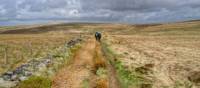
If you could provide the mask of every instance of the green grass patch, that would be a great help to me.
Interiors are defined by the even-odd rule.
[[[84,81],[83,79],[82,88],[89,88],[89,79],[85,79]]]
[[[124,66],[121,61],[120,62],[117,58],[118,55],[113,52],[109,47],[109,45],[104,42],[102,44],[103,48],[103,51],[105,54],[110,63],[114,66],[117,72],[118,80],[120,81],[122,88],[128,88],[132,87],[137,88],[152,88],[152,86],[151,82],[143,77],[143,75],[134,71],[130,71],[124,67]]]
[[[142,75],[142,74],[132,71],[127,70],[124,66],[120,61],[116,61],[114,65],[117,70],[118,75],[120,79],[119,80],[122,84],[123,88],[129,88],[130,86],[133,87],[140,88],[140,87],[145,85],[147,86],[148,84],[148,87],[144,87],[147,88],[151,88],[151,83],[147,80],[144,79]]]
[[[16,88],[51,88],[52,83],[51,79],[44,77],[37,76],[33,76],[28,79],[20,83]]]

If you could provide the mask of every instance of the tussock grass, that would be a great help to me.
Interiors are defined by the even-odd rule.
[[[33,76],[28,79],[20,83],[16,88],[51,88],[52,81],[51,80],[51,79],[43,77],[37,76]]]

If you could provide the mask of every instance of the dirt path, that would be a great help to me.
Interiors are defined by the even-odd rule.
[[[80,88],[83,86],[81,85],[83,80],[88,79],[89,79],[91,73],[90,72],[91,69],[93,65],[93,56],[95,48],[95,41],[90,39],[78,52],[77,50],[75,57],[73,58],[73,62],[67,67],[63,69],[58,73],[53,81],[53,83],[52,88]]]
[[[81,49],[80,49],[76,52],[74,57],[70,64],[66,67],[60,70],[53,80],[52,88],[93,88],[119,88],[117,83],[116,80],[116,76],[113,75],[114,70],[113,70],[112,66],[110,66],[104,57],[101,51],[101,48],[100,43],[97,42],[93,39],[89,39],[82,47]],[[97,72],[100,68],[103,68],[108,71],[107,72],[105,77],[101,77],[102,74],[98,75]]]

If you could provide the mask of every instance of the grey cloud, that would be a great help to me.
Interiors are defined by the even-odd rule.
[[[0,3],[0,7],[1,5],[2,9],[6,11],[6,13],[0,15],[1,19],[4,18],[8,19],[11,18],[11,19],[15,17],[16,15],[16,3],[15,5],[16,1],[14,0],[1,0]]]
[[[52,20],[60,20],[62,19],[68,21],[91,21],[97,22],[95,21],[110,22],[117,22],[136,23],[140,23],[163,22],[167,22],[184,20],[193,19],[199,19],[200,17],[200,0],[1,0],[0,3],[0,18],[1,16],[0,22],[2,18],[13,20],[11,19],[20,20],[34,20],[34,22],[37,20],[47,20],[45,19]]]
[[[136,10],[136,11],[153,9],[164,8],[170,8],[177,7],[178,3],[177,4],[177,0],[84,0],[84,1],[82,0],[84,10],[85,9],[87,9],[89,5],[89,9],[90,8],[96,9],[94,8],[101,9],[107,9],[119,11]]]
[[[91,11],[98,9],[104,9],[112,11],[110,12],[115,12],[117,16],[115,17],[120,18],[122,19],[118,20],[124,22],[139,23],[160,22],[165,22],[176,21],[192,19],[199,19],[200,17],[198,15],[200,12],[198,12],[200,9],[200,1],[198,0],[100,0],[87,0],[85,1],[86,0],[82,1],[83,5],[83,8]],[[88,8],[88,6],[90,6],[89,9]],[[123,17],[121,16],[122,14],[123,16]]]

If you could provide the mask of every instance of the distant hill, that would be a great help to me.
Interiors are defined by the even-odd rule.
[[[32,34],[43,33],[53,31],[65,31],[66,33],[70,31],[78,31],[82,29],[87,30],[93,30],[106,31],[114,33],[116,32],[122,34],[127,32],[131,34],[138,31],[139,29],[142,33],[142,31],[157,31],[165,29],[165,30],[178,29],[189,29],[200,28],[200,20],[189,20],[191,21],[186,21],[173,23],[157,24],[123,24],[105,23],[62,23],[46,24],[30,25],[12,26],[8,26],[0,27],[0,34]],[[119,31],[116,31],[117,30]]]

